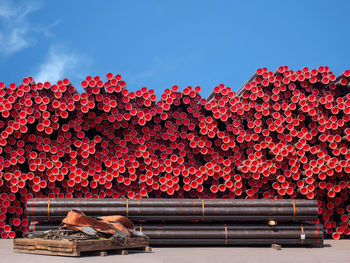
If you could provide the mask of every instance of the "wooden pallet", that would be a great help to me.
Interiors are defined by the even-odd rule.
[[[107,251],[125,255],[128,249],[136,249],[144,251],[151,251],[151,249],[148,245],[149,243],[148,239],[140,237],[135,238],[130,238],[125,245],[120,245],[116,243],[109,240],[72,240],[74,241],[66,240],[54,240],[38,238],[29,239],[23,238],[13,239],[13,246],[14,252],[21,253],[41,254],[46,255],[69,256],[75,257],[80,256],[82,252],[98,252],[102,256],[106,256],[108,252]]]

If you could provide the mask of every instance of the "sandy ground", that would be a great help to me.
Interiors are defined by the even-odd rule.
[[[279,263],[288,262],[295,262],[299,263],[304,262],[326,262],[328,263],[335,262],[339,263],[344,262],[350,262],[350,240],[339,240],[341,241],[327,240],[324,247],[303,248],[291,247],[282,247],[282,250],[276,250],[269,247],[199,247],[191,248],[187,247],[177,248],[171,248],[167,247],[161,248],[153,248],[153,251],[149,253],[130,253],[127,255],[109,255],[105,257],[99,256],[85,256],[77,258],[38,255],[14,253],[12,249],[12,240],[0,240],[0,263],[32,263],[81,262],[88,263],[92,262],[97,263],[102,262],[106,263],[111,262],[116,262],[120,263],[129,262],[155,263],[159,262],[170,263],[185,263],[189,262],[193,263],[208,262],[242,262],[246,263],[257,262]]]

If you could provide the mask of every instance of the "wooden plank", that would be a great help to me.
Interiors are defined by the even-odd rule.
[[[77,246],[77,250],[82,252],[85,251],[107,250],[123,249],[132,248],[139,248],[143,247],[148,246],[148,239],[142,238],[130,238],[125,245],[119,245],[119,244],[109,240],[88,240],[74,241],[74,242]]]
[[[131,247],[144,247],[149,245],[149,239],[147,238],[143,238],[137,237],[139,238],[132,238],[128,239],[126,246]]]
[[[104,251],[112,250],[118,254],[124,255],[128,253],[126,249],[138,248],[147,251],[149,247],[149,240],[146,238],[138,237],[136,238],[130,238],[125,245],[121,245],[116,242],[109,240],[76,240],[72,241],[66,240],[51,240],[38,238],[30,239],[14,239],[13,244],[13,248],[15,252],[24,253],[39,254],[48,255],[71,256],[79,256],[82,252],[86,252],[101,251],[102,255]]]
[[[277,244],[272,244],[271,247],[272,248],[276,250],[281,250],[281,245]]]
[[[31,239],[26,239],[22,238],[20,239],[14,239],[14,245],[27,245],[46,246],[56,247],[67,248],[72,247],[73,243],[72,241],[64,240],[54,240],[37,238]]]
[[[100,251],[100,256],[107,256],[108,255],[107,251]]]
[[[74,252],[73,248],[61,248],[57,247],[43,246],[22,246],[16,245],[12,248],[16,249],[33,250],[45,250],[50,251],[65,252],[69,253],[70,252]]]
[[[43,250],[32,250],[18,249],[14,249],[14,252],[19,253],[39,254],[45,255],[49,255],[66,256],[80,256],[80,252],[69,252],[71,253],[66,252],[62,252]]]
[[[152,252],[152,248],[150,246],[146,246],[144,249],[145,252]]]

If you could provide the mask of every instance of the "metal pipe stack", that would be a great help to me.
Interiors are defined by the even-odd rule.
[[[90,216],[112,215],[117,214],[126,216],[136,224],[136,229],[144,232],[150,239],[150,244],[155,245],[247,245],[251,244],[262,245],[275,243],[287,245],[323,245],[323,227],[309,222],[317,220],[318,214],[317,200],[284,200],[262,199],[257,200],[249,199],[225,199],[140,199],[136,200],[128,199],[34,199],[27,202],[27,211],[28,219],[32,221],[29,230],[36,233],[50,229],[57,229],[61,221],[70,209],[77,209]],[[275,221],[277,225],[269,226],[268,221]]]
[[[180,221],[184,222],[199,221],[209,222],[214,221],[234,222],[235,221],[266,221],[270,220],[281,221],[310,221],[317,220],[318,216],[317,200],[275,200],[271,199],[259,200],[246,199],[238,200],[234,199],[230,200],[211,199],[213,200],[197,199],[140,199],[136,200],[122,199],[106,199],[34,199],[27,201],[27,208],[26,213],[29,221],[40,221],[49,222],[62,220],[71,209],[78,209],[89,216],[95,216],[120,215],[126,216],[134,222]]]
[[[25,235],[29,224],[25,210],[25,202],[34,198],[156,198],[245,199],[295,199],[318,200],[320,222],[325,228],[328,236],[335,239],[344,238],[350,235],[350,206],[348,201],[350,185],[350,70],[345,71],[337,77],[325,65],[314,69],[304,68],[294,71],[283,65],[274,72],[262,67],[237,91],[221,84],[214,88],[208,99],[201,98],[200,87],[185,87],[181,92],[177,86],[166,89],[158,99],[153,90],[144,87],[136,91],[129,91],[121,76],[108,73],[104,81],[98,76],[88,76],[80,85],[86,91],[80,94],[67,78],[54,83],[36,83],[32,77],[24,78],[21,83],[0,84],[0,238],[12,238]]]
[[[274,243],[284,245],[322,245],[324,237],[323,226],[309,223],[279,223],[275,226],[270,226],[262,223],[224,224],[192,223],[152,223],[136,224],[136,229],[147,235],[150,239],[150,244],[154,246],[178,246],[219,245],[269,245]],[[49,223],[40,223],[37,221],[30,223],[29,230],[30,233],[39,235],[48,230],[59,228],[59,222]],[[306,235],[303,240],[302,235]]]

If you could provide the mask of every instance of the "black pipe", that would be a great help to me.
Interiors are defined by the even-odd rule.
[[[310,200],[294,199],[294,205],[292,199],[158,199],[154,198],[144,199],[114,199],[110,198],[98,199],[85,199],[81,198],[67,199],[60,199],[36,198],[27,201],[27,207],[48,207],[48,205],[52,207],[82,207],[86,206],[93,207],[109,207],[113,206],[115,207],[120,206],[125,207],[128,202],[128,207],[187,207],[202,207],[203,205],[206,207],[294,207],[317,207],[317,200]]]
[[[181,230],[143,230],[143,233],[151,239],[160,239],[164,238],[169,239],[187,239],[191,238],[206,239],[226,239],[271,239],[275,238],[284,239],[296,239],[301,237],[301,233],[305,235],[305,239],[323,239],[323,231],[316,231],[304,230],[302,233],[301,229],[297,230],[281,230],[277,231],[269,230],[246,230],[242,229],[242,230]]]
[[[91,214],[110,215],[118,214],[119,215],[127,215],[131,216],[136,215],[141,215],[145,216],[150,215],[199,215],[209,216],[212,215],[264,215],[268,216],[287,215],[293,217],[293,216],[306,215],[311,216],[313,215],[316,220],[318,213],[318,207],[296,207],[294,210],[293,207],[136,207],[76,207],[87,215]],[[53,216],[66,215],[71,210],[75,208],[73,207],[35,207],[27,210],[27,216],[44,215],[55,215]]]
[[[222,239],[150,239],[149,244],[153,246],[170,246],[174,245],[179,246],[192,246],[199,245],[197,246],[208,245],[250,245],[269,245],[273,244],[288,245],[323,245],[323,239],[309,239],[303,241],[299,239],[226,239],[228,240]]]
[[[260,215],[252,215],[248,216],[244,215],[240,216],[228,216],[224,215],[210,216],[188,216],[184,215],[180,216],[172,215],[171,216],[167,215],[137,215],[139,216],[129,215],[128,217],[131,221],[136,222],[188,222],[201,222],[199,221],[208,222],[232,222],[236,221],[241,222],[252,222],[263,221],[265,222],[270,220],[281,221],[294,221],[298,222],[305,221],[312,221],[318,218],[313,215],[292,216],[280,215],[275,216],[273,215],[268,216]],[[42,215],[40,216],[28,216],[28,220],[31,221],[50,222],[61,221],[66,215],[57,216],[51,215]],[[88,216],[95,217],[103,216],[101,214],[88,214]],[[112,213],[108,215],[113,215]]]
[[[194,223],[188,224],[158,224],[143,224],[135,225],[136,229],[151,230],[221,230],[225,229],[230,230],[240,230],[244,229],[249,230],[275,230],[273,231],[282,230],[299,230],[302,228],[305,230],[323,230],[323,225],[311,224],[292,224],[288,223],[286,224],[280,223],[274,226],[270,226],[266,224],[254,224],[250,223],[242,224],[192,224]]]
[[[136,224],[135,227],[136,229],[141,231],[150,230],[226,230],[271,230],[275,231],[284,230],[301,230],[302,228],[305,230],[319,231],[323,231],[323,225],[311,224],[300,224],[280,223],[274,226],[270,226],[265,224],[254,224],[250,223],[242,224],[200,224],[196,223],[182,224],[157,224],[159,223],[152,224],[146,223],[144,224]],[[29,231],[43,231],[53,229],[58,229],[61,222],[57,221],[52,223],[49,222],[45,223],[35,223],[31,222],[29,226]]]

